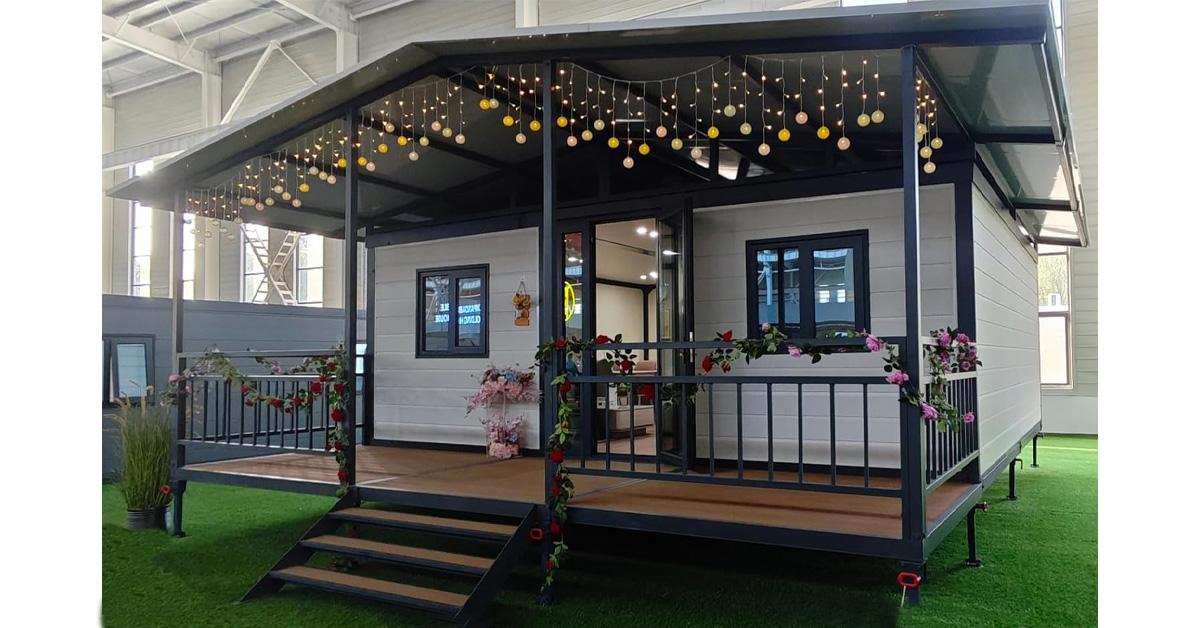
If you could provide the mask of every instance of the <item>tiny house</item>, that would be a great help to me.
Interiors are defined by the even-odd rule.
[[[326,370],[285,367],[330,351],[245,351],[219,355],[246,374],[237,378],[196,367],[214,356],[176,348],[176,371],[187,374],[187,393],[178,397],[175,519],[181,534],[187,481],[216,482],[341,496],[336,505],[247,595],[252,598],[290,584],[408,604],[463,623],[477,617],[530,544],[540,544],[548,586],[562,563],[557,543],[578,526],[602,526],[865,555],[898,561],[914,600],[927,558],[953,527],[972,516],[983,492],[1040,431],[1036,244],[1086,246],[1086,229],[1059,55],[1045,3],[1016,0],[988,8],[938,3],[542,29],[519,36],[413,44],[384,55],[203,143],[109,193],[183,213],[343,237],[367,247],[365,338],[348,309],[343,335],[328,344],[366,348],[345,365],[355,391],[330,401]],[[519,457],[489,458],[481,419],[464,408],[490,366],[532,371],[541,399],[523,398],[503,407]],[[494,544],[476,556],[438,552],[340,534],[349,524],[476,538]],[[889,343],[916,393],[940,394],[951,414],[975,419],[944,426],[901,398],[862,331]],[[984,362],[938,375],[925,368],[935,329],[965,333]],[[309,566],[317,552],[384,561],[398,569],[393,580]],[[778,333],[788,340],[727,370],[712,367],[714,355]],[[470,581],[460,592],[426,588],[405,581],[410,569],[451,572]],[[228,449],[227,460],[191,462],[188,449]],[[354,247],[346,247],[346,290],[357,286]],[[294,408],[257,403],[272,398],[305,400]],[[188,305],[176,296],[176,327]]]

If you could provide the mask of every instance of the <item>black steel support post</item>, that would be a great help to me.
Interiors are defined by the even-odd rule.
[[[185,209],[185,193],[181,190],[176,192],[172,214],[171,261],[172,331],[173,355],[176,373],[182,373],[186,367],[186,359],[182,357],[184,349],[183,271],[182,273],[184,229],[183,215]],[[186,405],[182,398],[177,400],[176,410],[175,442],[172,451],[172,479],[173,501],[171,510],[173,535],[177,537],[186,537],[183,527],[183,499],[187,482],[178,478],[178,470],[186,465],[186,448],[185,444],[187,425]]]
[[[1038,440],[1043,437],[1043,434],[1039,432],[1033,436],[1032,443],[1032,462],[1031,466],[1034,468],[1039,468],[1038,457]]]
[[[547,105],[543,108],[542,133],[542,219],[540,231],[540,251],[539,268],[540,278],[538,319],[540,343],[551,342],[556,332],[558,295],[558,248],[555,241],[556,164],[554,148],[554,97],[552,85],[555,74],[555,64],[551,61],[542,65],[542,101]],[[556,394],[550,382],[557,374],[557,360],[546,363],[542,378],[543,400],[541,406],[541,437],[545,443],[554,429],[556,412]],[[545,501],[549,503],[555,470],[554,465],[547,459],[545,466],[544,489]],[[547,533],[542,540],[541,563],[544,569],[553,547],[551,535]],[[546,607],[554,602],[554,588],[548,587],[539,598],[539,603]],[[542,521],[544,531],[548,529],[552,514],[547,506]],[[549,455],[549,448],[544,446],[544,457]]]
[[[1016,494],[1016,466],[1019,459],[1015,458],[1009,462],[1008,474],[1009,486],[1009,492],[1007,498],[1009,500],[1017,500],[1018,498]]]
[[[352,107],[345,112],[345,125],[350,138],[348,143],[347,166],[345,176],[343,270],[344,345],[349,373],[351,392],[355,384],[356,347],[357,341],[357,311],[358,265],[357,261],[358,201],[358,175],[356,163],[358,156],[358,117],[356,108]],[[348,446],[345,452],[349,486],[356,485],[356,430],[357,420],[356,395],[352,393],[345,395],[345,417]]]
[[[906,45],[901,51],[901,98],[903,210],[905,289],[905,344],[902,357],[905,371],[911,376],[910,385],[921,388],[922,358],[922,327],[920,270],[919,177],[916,130],[916,74],[915,47]],[[902,526],[904,540],[920,545],[926,535],[925,452],[924,423],[918,409],[910,404],[901,402]]]
[[[363,399],[363,424],[362,445],[369,445],[373,442],[374,434],[375,336],[376,293],[375,278],[375,248],[368,248],[366,252],[366,293],[365,297],[366,313],[366,347],[363,357],[364,372]]]
[[[978,511],[988,511],[988,502],[982,502],[972,507],[967,516],[967,531],[968,557],[964,564],[969,567],[978,567],[982,566],[982,561],[978,558],[977,551],[976,522],[975,516]]]

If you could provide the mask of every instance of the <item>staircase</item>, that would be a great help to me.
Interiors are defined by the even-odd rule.
[[[450,511],[427,514],[361,507],[351,493],[343,498],[321,519],[302,538],[244,597],[243,602],[278,591],[286,584],[372,599],[418,609],[459,625],[467,625],[477,621],[500,590],[501,585],[517,565],[529,543],[529,531],[535,524],[536,509],[532,507],[524,517],[499,523],[471,518],[469,514]],[[309,565],[310,560],[320,554],[360,559],[374,568],[370,576]],[[473,539],[481,549],[475,553],[448,552],[424,547],[427,541],[450,538]],[[376,531],[404,531],[407,542],[403,544],[368,539],[340,533],[354,526]],[[440,573],[439,583],[456,579],[472,586],[460,586],[461,592],[410,583],[415,577]],[[387,573],[382,577],[376,577],[377,572]]]
[[[270,296],[270,288],[274,288],[284,305],[296,305],[297,301],[284,276],[285,267],[295,252],[301,234],[293,231],[286,232],[275,254],[271,256],[267,242],[254,231],[243,224],[242,230],[246,243],[250,244],[255,257],[262,268],[264,275],[251,299],[251,303],[267,303]]]

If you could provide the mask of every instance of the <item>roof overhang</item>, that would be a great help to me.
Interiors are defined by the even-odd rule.
[[[916,44],[925,74],[943,96],[951,114],[976,146],[980,162],[993,171],[1000,189],[1035,240],[1085,245],[1086,229],[1064,88],[1049,7],[1044,0],[1016,0],[983,6],[977,2],[954,0],[847,8],[802,10],[531,29],[512,36],[445,40],[409,44],[324,81],[275,108],[214,135],[155,168],[152,174],[123,182],[109,191],[111,196],[163,207],[173,207],[176,193],[232,167],[276,149],[282,143],[369,104],[405,86],[453,67],[562,61],[579,63],[649,58],[689,58],[735,54],[773,54],[894,49]],[[312,227],[313,232],[331,232],[341,223],[336,213],[275,209],[280,223]]]

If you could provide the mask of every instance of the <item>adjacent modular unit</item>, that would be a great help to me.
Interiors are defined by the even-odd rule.
[[[192,212],[344,237],[368,247],[366,338],[360,338],[349,309],[342,343],[364,342],[342,476],[324,445],[333,424],[319,399],[306,414],[243,405],[244,395],[216,377],[197,377],[178,414],[176,523],[180,526],[186,481],[209,481],[345,496],[250,594],[259,595],[290,583],[411,604],[462,622],[477,616],[532,537],[549,556],[565,522],[842,552],[897,560],[914,586],[932,549],[977,507],[981,493],[1040,430],[1036,243],[1085,245],[1086,232],[1058,54],[1044,3],[1017,1],[987,8],[940,3],[579,27],[505,38],[414,44],[385,55],[158,166],[153,176],[124,183],[111,194]],[[504,414],[523,419],[513,437],[523,456],[502,460],[484,456],[484,429],[464,408],[488,365],[532,368],[538,346],[560,339],[617,339],[550,360],[537,373],[541,402],[514,402]],[[918,392],[936,381],[923,367],[932,329],[954,328],[975,339],[983,367],[953,365],[945,379],[946,404],[977,419],[940,430],[884,379],[883,363],[857,333],[867,329],[893,346]],[[463,556],[349,539],[336,533],[348,522],[492,539],[497,545],[488,555]],[[400,573],[386,580],[329,572],[304,564],[318,551],[396,563]],[[724,371],[704,368],[736,338],[758,338],[768,329],[788,336],[776,351]],[[448,571],[478,578],[468,595],[406,585],[407,568]],[[316,373],[252,375],[259,390],[304,391]],[[195,464],[186,452],[196,445],[262,455]],[[299,360],[313,351],[224,353],[248,370],[254,358]],[[176,348],[179,370],[205,358]],[[565,428],[572,437],[565,450],[545,444]],[[355,287],[356,264],[347,263],[345,286]]]

